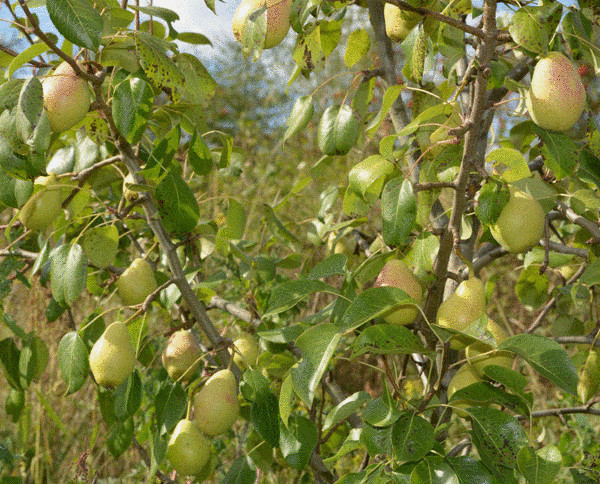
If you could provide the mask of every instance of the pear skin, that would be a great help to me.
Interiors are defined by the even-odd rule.
[[[167,448],[167,457],[179,474],[186,475],[196,475],[200,473],[209,460],[210,456],[210,443],[193,421],[186,419],[182,419],[177,424],[169,441]]]
[[[62,209],[62,189],[58,186],[55,175],[51,174],[50,176],[36,178],[34,185],[34,193],[23,206],[19,214],[19,219],[27,229],[39,232],[44,232],[52,223],[59,214]]]
[[[224,369],[217,372],[209,378],[200,391],[195,395],[194,400],[195,418],[200,429],[208,436],[214,436],[224,432],[230,428],[237,419],[239,415],[239,404],[237,394],[237,383],[234,375],[232,371],[228,369]]]
[[[379,274],[373,287],[390,286],[402,289],[418,304],[422,304],[423,295],[423,291],[420,283],[413,273],[403,261],[398,259],[393,259],[387,262]],[[418,314],[418,309],[412,305],[406,305],[392,311],[384,315],[382,319],[391,324],[395,324],[406,325],[412,323],[416,318]]]
[[[234,363],[242,369],[255,366],[258,358],[259,350],[258,346],[253,336],[248,333],[242,333],[238,338],[233,341],[234,345],[238,351],[234,353]]]
[[[61,132],[71,128],[83,120],[90,107],[91,101],[90,89],[86,80],[78,76],[68,62],[63,62],[47,77],[42,81],[43,91],[44,105],[52,130],[56,132]]]
[[[169,341],[162,355],[162,362],[170,377],[176,381],[182,380],[187,382],[192,377],[199,365],[202,352],[198,342],[194,334],[189,330],[178,330],[170,336]]]
[[[136,360],[134,349],[131,345],[129,337],[129,333],[125,324],[121,322],[115,322],[108,326],[102,335],[94,344],[90,352],[89,359],[90,368],[97,383],[102,386],[115,388],[120,385],[132,372],[134,368]]]
[[[147,261],[141,258],[136,258],[126,270],[122,273],[117,281],[117,290],[124,304],[130,306],[140,304],[144,302],[145,298],[157,288],[157,285],[154,274],[150,265]]]
[[[242,40],[246,23],[250,15],[255,11],[263,7],[267,7],[267,18],[266,33],[263,46],[265,50],[276,46],[285,38],[290,26],[290,17],[292,2],[291,0],[242,0],[235,12],[232,21],[232,29],[235,37],[238,41]]]

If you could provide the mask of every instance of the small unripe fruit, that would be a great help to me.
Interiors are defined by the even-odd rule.
[[[530,195],[524,192],[517,190],[511,190],[510,199],[503,208],[495,224],[490,227],[492,235],[498,243],[512,253],[517,253],[526,251],[538,243],[544,232],[545,222],[545,214],[539,202]]]
[[[451,380],[448,385],[447,396],[449,401],[456,392],[472,384],[482,381],[471,367],[469,364],[465,364],[459,368]],[[467,408],[471,405],[467,403],[451,403],[456,413],[463,418],[469,417],[466,411],[460,410],[460,408]],[[456,409],[457,406],[459,409]]]
[[[137,257],[126,270],[122,273],[117,281],[117,289],[119,294],[125,305],[136,305],[144,302],[145,298],[153,292],[157,287],[156,281],[150,264],[145,260]]]
[[[170,377],[176,381],[182,380],[189,381],[200,364],[202,352],[198,342],[194,334],[189,330],[178,330],[170,336],[168,344],[162,355],[162,362]]]
[[[239,415],[239,404],[237,394],[237,384],[234,373],[229,369],[225,369],[217,372],[209,378],[202,388],[194,397],[194,405],[196,422],[200,429],[208,436],[215,436],[229,429],[237,419]]]
[[[379,274],[374,284],[374,287],[388,286],[395,287],[402,289],[418,304],[422,304],[423,294],[421,284],[412,272],[404,262],[398,259],[393,259],[387,262]],[[418,314],[418,309],[412,305],[405,305],[391,311],[382,317],[387,323],[405,325],[412,323],[416,318]]]
[[[552,52],[547,57],[543,58],[536,64],[531,80],[531,84],[526,100],[527,107],[532,120],[539,126],[549,130],[566,131],[573,127],[583,112],[586,100],[586,93],[579,73],[569,59],[559,52]]]
[[[61,132],[70,128],[77,124],[84,118],[90,107],[91,101],[90,92],[87,81],[78,76],[68,62],[63,62],[47,77],[42,82],[43,90],[44,104],[51,127],[56,132]]]
[[[386,34],[392,41],[399,42],[404,40],[410,32],[421,20],[422,16],[416,13],[403,10],[393,4],[387,3],[384,6],[384,17]]]
[[[196,475],[200,473],[208,462],[210,457],[210,442],[202,433],[195,423],[188,419],[182,419],[177,424],[169,441],[167,448],[167,457],[179,474],[186,475]]]
[[[113,388],[119,386],[132,372],[136,361],[134,349],[131,345],[129,337],[129,333],[125,324],[121,322],[114,322],[106,328],[104,332],[95,343],[92,348],[89,355],[89,365],[95,380],[100,385]]]
[[[263,49],[269,49],[279,44],[285,38],[290,26],[291,0],[243,0],[235,12],[232,21],[232,29],[235,37],[238,41],[242,40],[246,22],[251,14],[260,8],[267,7],[266,33],[263,46]]]

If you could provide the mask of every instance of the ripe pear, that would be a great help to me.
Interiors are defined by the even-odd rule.
[[[441,326],[446,327],[460,331],[464,330],[479,318],[484,313],[486,305],[485,300],[485,290],[482,281],[478,278],[473,276],[459,284],[454,293],[449,296],[440,306],[437,313],[437,324]],[[451,347],[455,349],[460,349],[465,346],[459,341],[454,338],[451,343]]]
[[[449,383],[447,393],[448,400],[450,400],[453,394],[459,390],[475,383],[482,381],[477,374],[469,364],[465,364],[459,368]],[[470,406],[468,403],[462,403],[460,404],[452,403],[452,407],[466,408]],[[454,409],[459,416],[465,418],[469,415],[464,411]]]
[[[117,281],[117,286],[118,292],[125,305],[136,305],[142,303],[148,295],[152,293],[157,287],[157,285],[154,274],[150,265],[147,261],[141,258],[136,258],[131,264],[119,277]]]
[[[573,127],[580,117],[585,107],[586,97],[585,89],[577,70],[568,58],[558,52],[553,52],[541,59],[535,66],[526,100],[526,104],[532,120],[539,126],[545,129],[560,131],[566,131]]]
[[[526,251],[538,243],[544,232],[545,222],[545,213],[539,202],[530,195],[522,191],[513,189],[511,191],[509,200],[503,208],[495,224],[489,228],[492,235],[498,243],[512,253],[517,253]]]
[[[223,432],[230,428],[237,419],[239,415],[239,404],[237,396],[237,384],[234,373],[229,369],[225,369],[217,372],[209,378],[202,388],[194,397],[194,405],[196,420],[199,427],[206,435],[214,436]]]
[[[390,286],[402,289],[419,305],[422,303],[423,295],[423,291],[420,283],[413,273],[403,261],[398,259],[393,259],[387,262],[377,277],[373,287]],[[412,323],[418,315],[418,309],[412,305],[406,305],[387,313],[382,317],[387,323],[405,325]]]
[[[34,184],[34,193],[23,206],[19,214],[19,219],[25,227],[34,231],[42,232],[46,230],[60,213],[62,208],[62,189],[56,181],[55,174],[48,175],[50,176],[36,178]]]
[[[186,475],[196,475],[200,473],[209,460],[210,454],[210,441],[207,439],[194,422],[188,419],[182,419],[177,424],[169,441],[167,448],[167,457],[179,474]]]
[[[401,42],[407,37],[410,32],[421,20],[422,16],[416,13],[403,10],[392,4],[386,3],[384,7],[384,17],[386,34],[393,42]]]
[[[114,322],[106,328],[104,332],[94,344],[90,352],[89,359],[90,368],[95,379],[98,384],[107,387],[118,387],[132,373],[136,360],[134,349],[131,345],[129,337],[129,333],[125,324],[121,322]]]
[[[254,338],[249,333],[242,333],[233,343],[237,350],[234,354],[233,360],[236,365],[242,369],[249,367],[254,367],[256,364],[259,352],[258,346]]]
[[[176,381],[182,380],[189,381],[198,367],[202,353],[197,338],[191,330],[180,330],[173,333],[170,337],[167,346],[162,355],[162,362],[170,377]]]
[[[263,49],[268,49],[280,44],[288,32],[290,25],[290,16],[292,0],[242,0],[235,12],[232,21],[232,29],[235,37],[238,41],[242,40],[246,24],[250,15],[259,9],[266,7],[267,11],[266,32],[263,45]]]
[[[68,62],[63,62],[56,68],[54,72],[45,78],[42,83],[43,89],[44,107],[50,122],[51,128],[56,132],[61,132],[70,128],[77,124],[84,118],[90,107],[91,101],[90,89],[86,80],[78,76]]]

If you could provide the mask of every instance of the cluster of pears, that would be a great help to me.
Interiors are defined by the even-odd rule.
[[[262,46],[263,49],[268,49],[276,46],[284,39],[290,27],[290,16],[292,0],[242,0],[235,12],[232,21],[232,29],[235,37],[238,41],[242,41],[245,35],[245,31],[247,22],[255,20],[261,9],[266,9],[266,31]]]
[[[231,369],[223,369],[213,374],[193,397],[194,421],[186,418],[178,422],[170,438],[167,449],[167,457],[176,470],[183,475],[198,475],[207,467],[210,457],[210,443],[209,438],[224,432],[230,428],[239,416],[239,404],[237,394],[237,381]],[[162,356],[162,362],[170,377],[176,381],[188,381],[192,379],[202,358],[201,348],[195,335],[189,330],[180,330],[172,334]]]
[[[374,284],[374,287],[390,286],[399,288],[403,290],[414,300],[416,304],[421,305],[423,301],[423,290],[419,281],[404,261],[397,259],[392,259],[386,263],[378,275]],[[413,323],[419,313],[418,308],[411,304],[409,305],[403,305],[393,309],[383,315],[383,319],[391,324],[407,325]]]
[[[89,110],[91,102],[91,94],[87,81],[78,76],[69,63],[63,62],[48,76],[42,81],[44,106],[53,131],[60,132],[67,130],[81,122]]]
[[[531,79],[530,87],[526,99],[526,104],[532,120],[539,126],[545,129],[559,131],[566,131],[572,128],[579,119],[585,107],[586,93],[581,77],[572,62],[560,52],[552,52],[547,56],[539,60],[534,69]]]

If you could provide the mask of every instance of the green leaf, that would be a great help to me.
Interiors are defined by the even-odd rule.
[[[514,182],[531,176],[531,172],[525,158],[522,153],[512,148],[500,148],[490,152],[486,157],[486,162],[491,164],[495,172],[500,175],[501,179],[508,183]]]
[[[312,404],[316,388],[317,388],[341,337],[337,329],[333,324],[327,323],[311,327],[301,334],[296,341],[296,345],[302,352],[302,359],[297,367],[293,367],[290,371],[293,385],[295,393],[309,406]]]
[[[23,390],[19,390],[11,388],[6,397],[5,408],[6,414],[10,416],[13,422],[17,422],[25,408],[25,395]]]
[[[590,287],[596,285],[600,285],[600,259],[597,259],[587,266],[582,275],[580,281]]]
[[[472,405],[476,405],[481,406],[493,404],[498,404],[511,409],[516,412],[525,415],[529,415],[529,402],[524,398],[520,396],[510,394],[499,388],[494,386],[487,382],[476,382],[458,390],[452,394],[449,403],[463,402],[467,402]],[[487,365],[491,367],[496,365]]]
[[[368,353],[373,354],[410,354],[415,352],[422,353],[428,353],[419,339],[412,331],[405,327],[397,324],[386,324],[375,324],[364,329],[356,339],[352,346],[353,351],[352,358]]]
[[[312,118],[314,113],[313,96],[300,96],[295,102],[291,112],[287,120],[287,128],[283,138],[284,142],[291,137],[303,130],[308,124]]]
[[[46,52],[50,48],[43,42],[33,44],[18,54],[10,63],[5,73],[5,78],[10,79],[15,71],[34,58]],[[9,105],[7,106],[5,105],[6,108],[10,108],[13,107]],[[22,83],[25,80],[18,80]],[[17,82],[17,79],[13,80]]]
[[[230,240],[239,240],[243,237],[246,226],[246,214],[244,206],[235,199],[229,198],[228,207],[224,225],[217,231],[216,245],[222,249],[226,248]]]
[[[11,338],[6,338],[0,341],[0,364],[8,384],[13,388],[18,390],[21,389],[19,370],[19,360],[20,352],[13,339]]]
[[[185,414],[187,406],[187,395],[180,384],[169,381],[164,381],[154,399],[154,404],[156,412],[156,424],[159,429],[163,429],[168,432],[172,430]]]
[[[281,387],[279,397],[279,411],[281,418],[281,420],[285,426],[289,426],[288,425],[289,418],[291,414],[294,393],[292,380],[290,375],[288,374],[283,381]]]
[[[374,427],[387,427],[393,424],[400,418],[401,414],[396,401],[391,396],[389,391],[385,387],[383,395],[368,402],[361,414],[363,421]]]
[[[326,431],[332,427],[337,423],[347,418],[354,413],[358,412],[361,407],[367,402],[371,400],[370,396],[365,391],[360,391],[351,395],[335,406],[327,415],[323,423],[323,431]]]
[[[287,281],[275,287],[270,296],[268,308],[263,317],[268,317],[285,311],[293,307],[308,296],[317,292],[324,292],[336,295],[339,295],[338,290],[332,286],[323,282],[316,280],[299,279],[295,281]]]
[[[428,456],[415,466],[411,474],[410,481],[411,484],[461,484],[471,481],[459,481],[458,477],[448,462],[439,456]]]
[[[169,23],[175,22],[180,19],[179,15],[174,11],[166,8],[153,6],[149,6],[145,7],[132,7],[147,15],[157,17],[162,19]]]
[[[88,375],[89,371],[88,351],[84,341],[77,331],[72,331],[65,334],[61,339],[58,345],[57,354],[58,364],[61,375],[67,387],[66,394],[71,394],[79,390],[84,383]]]
[[[530,447],[525,447],[520,450],[518,456],[518,465],[519,469],[524,476],[529,484],[544,484],[553,482],[561,468],[562,462],[562,456],[558,448],[551,444],[536,451]]]
[[[61,34],[72,43],[93,50],[99,49],[103,28],[103,21],[99,13],[92,7],[91,2],[84,0],[46,0],[46,7],[51,20],[54,25]]]
[[[134,433],[134,428],[133,419],[130,418],[124,421],[119,421],[112,430],[107,439],[107,446],[111,454],[116,458],[118,457],[127,450],[133,441]]]
[[[353,166],[348,175],[349,183],[349,188],[364,197],[370,192],[376,197],[378,197],[386,177],[392,173],[394,169],[394,164],[380,155],[371,155]],[[377,183],[377,188],[372,187]]]
[[[507,190],[502,189],[502,185],[489,179],[482,187],[478,195],[476,209],[476,214],[483,225],[491,225],[495,223],[499,216],[504,206],[508,201],[511,193]]]
[[[33,381],[39,380],[47,366],[49,357],[48,349],[44,341],[37,336],[29,336],[28,340],[24,343],[19,356],[19,369],[21,380],[21,386],[26,387]]]
[[[209,38],[202,34],[195,32],[179,32],[177,35],[177,40],[188,43],[194,45],[213,45]]]
[[[202,136],[198,131],[194,131],[187,153],[187,157],[190,164],[195,173],[199,175],[207,175],[214,169],[214,161],[209,148]]]
[[[534,125],[535,131],[543,142],[542,151],[547,166],[559,180],[572,174],[575,170],[580,157],[580,150],[571,138],[563,133],[551,132],[545,130]]]
[[[550,282],[547,273],[540,274],[539,267],[534,264],[521,271],[515,288],[515,292],[522,304],[532,308],[538,308],[547,300]]]
[[[497,348],[508,350],[520,356],[533,366],[540,374],[551,381],[564,391],[576,395],[578,379],[576,368],[569,356],[563,347],[553,340],[542,336],[530,334],[519,334],[509,338],[500,344]]]
[[[316,446],[318,439],[317,430],[313,422],[304,417],[294,414],[292,414],[288,422],[288,427],[282,424],[280,428],[280,444],[281,452],[287,463],[293,468],[297,470],[302,470],[308,465],[312,453]]]
[[[353,112],[352,107],[345,105],[330,105],[324,112],[319,123],[318,130],[318,144],[321,151],[327,155],[346,155],[354,145],[358,136],[358,121]]]
[[[392,453],[392,426],[382,427],[375,427],[367,423],[364,423],[360,437],[360,441],[366,446],[368,454],[373,457],[377,455],[387,455]]]
[[[517,454],[522,447],[528,445],[528,438],[526,432],[517,419],[497,409],[486,407],[472,407],[467,409],[472,421],[472,429],[471,434],[473,443],[476,447],[483,462],[496,474],[500,474],[504,468],[515,468],[517,463]]]
[[[499,484],[482,464],[482,463],[468,456],[462,456],[460,457],[447,457],[446,460],[450,465],[458,477],[458,481],[462,484]]]
[[[416,199],[411,182],[408,179],[396,178],[391,180],[384,186],[381,198],[381,210],[383,226],[383,237],[386,244],[392,246],[400,246],[405,244],[408,237],[416,224],[416,218],[417,206]]]
[[[403,89],[402,85],[395,84],[387,88],[384,94],[381,107],[379,111],[370,122],[366,129],[366,133],[368,137],[372,137],[375,133],[387,115],[391,107],[401,93]]]
[[[89,263],[99,268],[103,268],[113,264],[118,251],[119,239],[119,234],[116,225],[99,225],[94,227],[85,233],[81,242],[82,248],[88,259]]]
[[[402,462],[413,462],[421,459],[433,448],[434,440],[434,428],[428,421],[418,416],[411,412],[405,412],[400,417],[393,425],[392,436],[392,443],[395,458]]]
[[[112,108],[112,114],[117,128],[129,143],[135,144],[139,141],[146,127],[153,101],[153,94],[151,86],[142,79],[135,77],[129,77],[118,84],[114,92],[111,104]]]
[[[415,304],[408,294],[401,289],[394,287],[386,286],[384,287],[369,288],[357,296],[345,312],[343,317],[337,324],[338,328],[340,332],[346,332],[357,328],[369,321],[384,314],[401,305]]]
[[[370,39],[367,31],[363,29],[356,29],[348,37],[346,49],[344,55],[344,63],[349,68],[353,67],[357,63],[368,53],[370,46]]]
[[[331,277],[337,275],[341,275],[345,274],[345,270],[347,258],[344,254],[334,254],[321,261],[313,267],[306,277],[309,279],[321,279]]]
[[[119,420],[123,420],[129,417],[132,417],[141,405],[142,395],[142,383],[137,370],[134,370],[131,375],[128,376],[127,380],[116,389],[113,394],[114,400],[114,415]]]
[[[199,207],[193,192],[188,185],[175,170],[171,170],[156,187],[155,192],[160,218],[166,230],[175,234],[183,234],[191,232],[196,227],[199,217]]]
[[[267,388],[257,392],[251,405],[250,418],[258,434],[272,447],[277,447],[279,444],[279,406],[277,398],[269,389],[267,385]]]
[[[75,243],[58,247],[51,255],[51,281],[52,295],[59,304],[70,307],[79,296],[85,287],[87,275],[87,259],[81,246]]]
[[[223,478],[222,483],[243,484],[254,484],[257,479],[257,470],[252,467],[248,460],[248,456],[241,456],[235,460],[231,467]]]
[[[196,57],[187,53],[182,53],[177,56],[177,66],[184,77],[185,81],[183,87],[183,93],[186,100],[194,104],[204,104],[215,95],[217,84],[202,62]],[[178,38],[180,41],[181,33]]]
[[[514,41],[519,45],[529,51],[541,54],[546,54],[549,42],[549,36],[540,19],[536,14],[537,7],[526,7],[520,9],[512,16],[509,28],[509,32]]]

